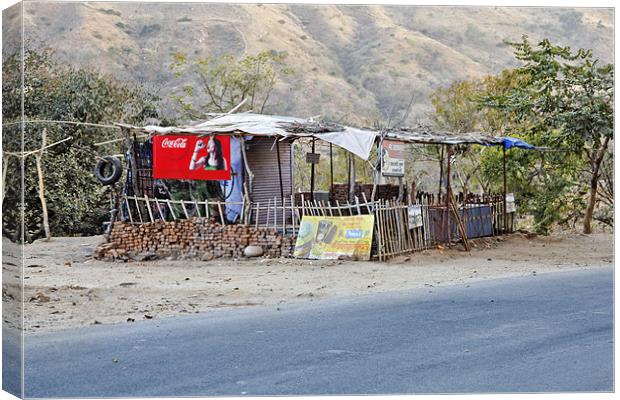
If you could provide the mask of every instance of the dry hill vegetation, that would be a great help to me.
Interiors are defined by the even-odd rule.
[[[484,76],[516,65],[511,49],[502,42],[506,39],[517,40],[526,33],[534,41],[547,36],[554,43],[594,49],[595,56],[609,63],[613,57],[613,10],[588,8],[578,9],[552,8],[367,6],[224,4],[106,3],[49,3],[27,2],[24,11],[25,35],[31,43],[53,47],[60,60],[79,66],[94,66],[121,79],[147,84],[164,96],[181,89],[188,78],[175,79],[169,68],[173,54],[180,51],[195,57],[231,53],[239,56],[267,50],[287,54],[286,63],[296,72],[280,81],[268,112],[304,116],[318,115],[359,124],[367,124],[400,117],[411,100],[414,106],[407,122],[424,119],[431,108],[428,96],[436,88],[449,85],[452,81]],[[17,15],[6,12],[3,23],[5,32],[20,21]],[[5,53],[12,48],[5,45]]]

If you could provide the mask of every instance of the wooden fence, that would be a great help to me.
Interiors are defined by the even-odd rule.
[[[121,200],[122,214],[128,222],[135,224],[165,220],[189,219],[195,217],[203,217],[212,218],[224,225],[231,223],[226,218],[226,206],[234,205],[241,208],[241,214],[234,223],[277,229],[281,234],[288,236],[296,236],[303,216],[317,216],[330,217],[360,215],[374,215],[375,219],[372,252],[372,257],[381,261],[400,255],[428,249],[438,244],[461,240],[464,232],[466,238],[504,234],[512,231],[514,214],[504,218],[503,198],[495,196],[458,206],[459,218],[454,210],[443,205],[428,204],[424,198],[417,204],[405,203],[389,200],[368,201],[364,195],[362,200],[356,198],[353,203],[328,202],[303,199],[296,203],[293,196],[286,198],[274,197],[273,201],[250,203],[242,202],[196,201],[161,199],[147,197],[123,196]]]

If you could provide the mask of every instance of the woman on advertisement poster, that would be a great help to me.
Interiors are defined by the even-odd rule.
[[[202,167],[206,170],[227,170],[228,168],[226,161],[224,157],[221,142],[216,137],[211,137],[206,144],[207,151],[207,155],[198,158],[198,154],[200,150],[205,148],[205,144],[204,141],[199,139],[196,143],[195,147],[189,168],[191,170],[195,170]]]

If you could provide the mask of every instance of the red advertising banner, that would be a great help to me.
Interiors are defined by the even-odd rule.
[[[204,180],[231,180],[230,157],[230,136],[208,136],[200,137],[192,135],[158,135],[153,137],[153,177],[157,179],[181,179]]]

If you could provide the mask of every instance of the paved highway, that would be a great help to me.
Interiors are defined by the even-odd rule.
[[[26,397],[274,395],[335,394],[400,394],[441,393],[613,391],[613,271],[609,266],[588,271],[562,272],[517,278],[499,279],[454,286],[434,287],[413,292],[401,292],[299,303],[270,307],[223,310],[201,315],[146,321],[114,326],[94,326],[72,331],[26,335]]]

